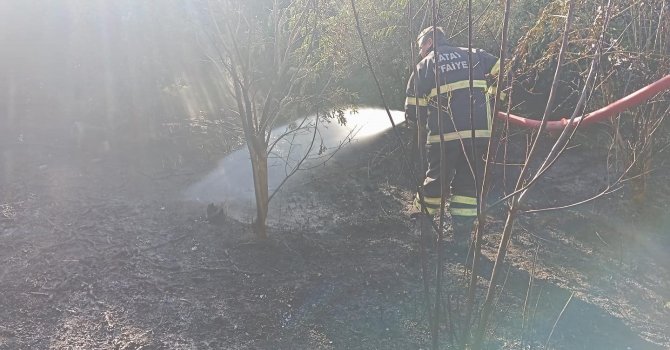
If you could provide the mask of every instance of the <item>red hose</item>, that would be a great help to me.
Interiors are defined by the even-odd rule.
[[[584,116],[581,125],[586,125],[594,123],[622,112],[630,108],[641,104],[652,98],[657,94],[666,90],[670,90],[670,74],[651,84],[635,92],[600,109],[590,113]],[[538,120],[529,119],[515,115],[499,112],[497,117],[504,120],[508,118],[510,123],[531,128],[538,128],[542,123]],[[548,121],[546,127],[546,131],[554,131],[561,130],[567,126],[570,120],[564,118],[558,121]],[[577,125],[582,117],[573,119],[572,126]]]

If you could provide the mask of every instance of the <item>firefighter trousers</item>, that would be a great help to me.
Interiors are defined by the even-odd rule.
[[[469,235],[477,215],[477,195],[475,180],[473,171],[477,170],[480,186],[483,176],[485,163],[484,158],[486,154],[488,145],[488,138],[476,138],[474,144],[474,155],[471,139],[463,139],[444,142],[445,150],[441,163],[440,158],[440,143],[431,143],[426,146],[426,152],[428,163],[428,168],[423,185],[424,200],[429,214],[439,213],[442,189],[444,188],[445,201],[449,204],[449,211],[452,217],[452,224],[455,236]],[[443,162],[446,177],[440,180],[440,167]],[[413,206],[420,210],[420,203],[418,195]]]

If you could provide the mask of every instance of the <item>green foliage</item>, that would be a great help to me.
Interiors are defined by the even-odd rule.
[[[405,72],[408,66],[408,62],[402,60],[406,45],[400,46],[399,42],[408,42],[405,27],[398,23],[404,23],[402,16],[404,5],[402,1],[388,1],[383,5],[375,1],[357,1],[366,43],[372,59],[375,65],[375,72],[380,80],[387,101],[394,103],[393,107],[398,108],[402,106],[400,100],[404,101]],[[351,102],[364,105],[374,105],[381,106],[381,101],[366,63],[362,47],[355,28],[355,23],[349,1],[333,1],[333,16],[328,19],[328,27],[333,29],[327,34],[328,53],[336,58],[335,73],[341,77],[342,87],[350,92]],[[378,8],[385,9],[379,12]]]
[[[606,11],[605,2],[596,2],[583,0],[578,3],[573,29],[570,33],[567,60],[560,77],[557,94],[560,102],[553,112],[552,117],[570,117],[586,79],[587,71],[601,37],[603,42],[603,54],[599,61],[599,75],[596,86],[590,94],[587,111],[601,107],[621,98],[665,76],[670,69],[670,51],[668,9],[668,1],[656,0],[632,3],[626,0],[612,0],[609,8],[611,20],[605,31],[601,33]],[[607,147],[610,152],[611,170],[617,173],[627,171],[632,178],[631,185],[634,200],[643,204],[646,192],[646,176],[653,168],[653,161],[659,146],[667,144],[663,122],[669,111],[670,103],[662,97],[623,113],[610,124],[611,142],[598,145],[594,139],[584,141],[592,146]],[[511,74],[515,80],[512,101],[536,101],[532,103],[524,102],[523,109],[527,115],[540,115],[546,104],[549,87],[553,79],[564,20],[561,16],[566,13],[565,2],[556,0],[546,3],[534,25],[527,30],[515,48]]]
[[[632,5],[627,0],[613,0],[610,24],[604,34],[604,54],[601,62],[601,88],[595,90],[591,100],[590,109],[621,97],[635,88],[639,88],[659,78],[663,71],[667,72],[670,62],[667,53],[667,44],[663,47],[662,38],[667,38],[667,23],[665,35],[657,29],[663,29],[662,0],[650,1]],[[554,74],[564,23],[564,16],[567,12],[565,0],[547,2],[534,22],[519,39],[514,51],[514,60],[512,64],[513,75],[516,81],[513,101],[535,101],[535,103],[525,103],[523,110],[530,114],[540,115],[548,97],[548,90]],[[565,117],[571,114],[586,77],[587,70],[599,39],[605,8],[597,2],[583,0],[578,2],[574,27],[570,34],[570,42],[566,64],[563,71],[558,91],[559,105],[553,112],[553,117]]]

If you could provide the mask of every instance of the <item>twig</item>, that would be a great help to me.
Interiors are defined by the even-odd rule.
[[[529,281],[526,296],[524,302],[522,313],[522,318],[521,339],[520,344],[521,342],[521,348],[523,348],[525,332],[526,322],[527,321],[526,316],[529,310],[529,303],[533,288],[534,282],[534,278],[536,271],[536,265],[538,257],[540,245],[538,242],[535,252],[530,273],[529,274]]]
[[[606,245],[606,246],[610,246],[609,245],[602,237],[598,232],[599,231],[595,231],[596,236],[600,239],[600,241]]]
[[[549,335],[545,344],[545,349],[548,349],[548,345],[556,327],[558,323],[562,317],[572,299],[574,295],[573,291],[570,296],[559,315],[554,324]]]

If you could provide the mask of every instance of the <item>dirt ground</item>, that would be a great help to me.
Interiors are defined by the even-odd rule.
[[[212,225],[205,220],[205,204],[183,201],[181,191],[207,173],[225,152],[206,153],[184,138],[139,145],[113,145],[108,149],[78,148],[53,136],[7,133],[3,138],[0,174],[0,349],[428,349],[430,345],[419,240],[407,212],[412,190],[397,148],[389,135],[380,137],[380,146],[358,155],[358,161],[315,172],[311,181],[292,187],[276,206],[287,219],[270,227],[270,241],[253,240],[249,223],[229,217],[223,225]],[[670,226],[668,165],[658,160],[659,169],[651,176],[649,198],[643,210],[633,206],[624,189],[585,205],[560,211],[524,215],[518,222],[505,267],[504,292],[499,294],[486,346],[493,349],[579,349],[670,349]],[[603,155],[577,146],[551,171],[529,202],[533,208],[566,204],[574,199],[585,199],[603,185]],[[433,285],[436,249],[446,249],[441,348],[456,349],[461,328],[465,280],[463,260],[450,249],[431,246],[427,247],[428,283]],[[492,215],[484,253],[490,260],[495,253],[504,217],[499,211]],[[480,302],[488,277],[480,278]],[[231,138],[228,147],[240,144]]]

